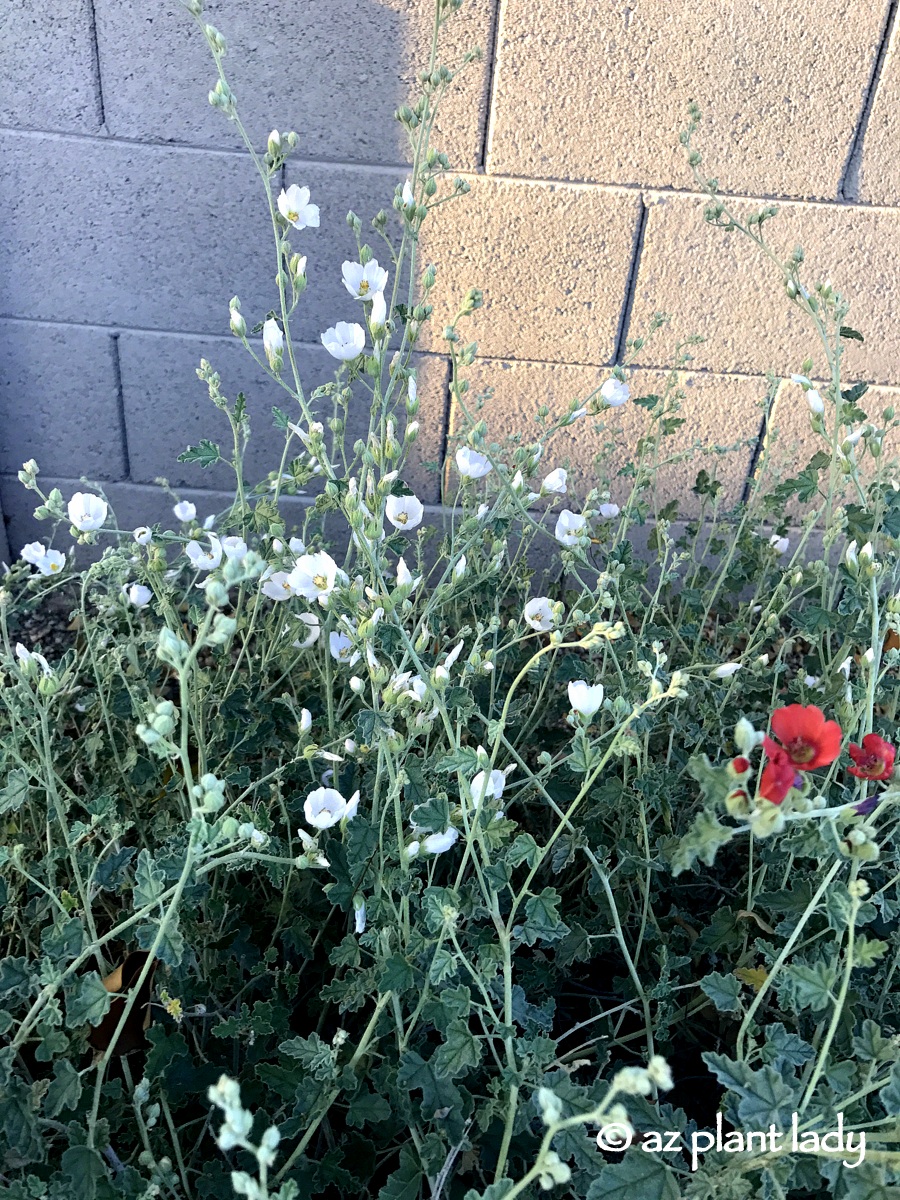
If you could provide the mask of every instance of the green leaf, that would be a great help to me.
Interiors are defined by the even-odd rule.
[[[62,1155],[61,1163],[63,1173],[71,1182],[65,1192],[73,1200],[95,1200],[98,1180],[107,1179],[107,1173],[102,1160],[96,1151],[86,1145],[76,1145],[68,1148]]]
[[[387,1181],[378,1193],[378,1200],[418,1200],[423,1179],[423,1172],[415,1156],[405,1145],[400,1151],[400,1165],[389,1177]]]
[[[856,1056],[867,1061],[895,1061],[900,1053],[896,1047],[893,1039],[884,1037],[879,1026],[875,1021],[866,1019],[862,1024],[859,1034],[853,1037],[853,1048]]]
[[[540,859],[541,851],[532,835],[527,833],[522,833],[517,836],[507,852],[506,857],[507,861],[512,868],[525,863],[530,867],[534,867]]]
[[[599,1175],[591,1184],[587,1193],[587,1200],[644,1200],[679,1200],[680,1190],[673,1174],[666,1165],[647,1153],[636,1150],[629,1150],[620,1163],[605,1165]]]
[[[888,1116],[900,1116],[900,1063],[895,1062],[892,1067],[889,1081],[878,1093],[879,1098]]]
[[[765,1042],[762,1047],[762,1055],[764,1060],[778,1067],[782,1062],[794,1066],[803,1066],[814,1054],[813,1047],[796,1034],[788,1032],[782,1023],[777,1022],[767,1026]]]
[[[738,1113],[746,1129],[767,1129],[771,1123],[785,1129],[789,1123],[792,1106],[796,1107],[796,1096],[785,1082],[780,1072],[768,1064],[758,1071],[751,1070],[746,1064],[719,1054],[707,1052],[702,1055],[704,1061],[722,1085],[740,1097]]]
[[[8,772],[6,784],[0,791],[0,815],[17,811],[29,798],[29,777],[28,772],[21,768],[17,768]]]
[[[741,1009],[740,999],[741,983],[733,974],[726,975],[714,972],[705,977],[699,982],[702,990],[713,1002],[718,1011],[728,1013],[738,1013]]]
[[[367,1091],[365,1091],[354,1097],[349,1106],[347,1116],[348,1125],[359,1127],[367,1123],[371,1124],[385,1121],[389,1119],[392,1113],[392,1107],[384,1097]]]
[[[32,984],[28,959],[24,957],[9,957],[0,961],[0,998],[22,998],[30,991]]]
[[[133,902],[136,911],[154,903],[165,890],[165,873],[154,861],[147,848],[140,850],[135,869],[135,882],[133,892]]]
[[[450,815],[449,804],[445,795],[437,798],[426,799],[424,803],[418,805],[412,810],[411,819],[416,829],[427,833],[442,832],[450,826]]]
[[[73,1109],[77,1107],[82,1091],[82,1086],[79,1074],[68,1060],[61,1060],[54,1063],[54,1076],[49,1085],[44,1102],[44,1112],[47,1117],[55,1119],[63,1109]]]
[[[889,946],[885,941],[878,939],[871,939],[861,935],[856,940],[853,959],[854,966],[864,968],[873,966],[883,957]]]
[[[480,1060],[482,1052],[480,1043],[470,1031],[465,1020],[458,1019],[451,1022],[447,1031],[446,1040],[436,1051],[431,1061],[437,1078],[446,1079],[465,1074],[469,1069],[477,1065]]]
[[[551,887],[547,887],[537,896],[532,897],[526,902],[525,909],[526,919],[524,925],[514,929],[526,944],[532,946],[538,941],[552,942],[560,939],[568,933],[569,929],[560,918],[558,910],[561,900],[559,893]]]
[[[172,968],[180,965],[184,954],[185,942],[179,926],[178,914],[174,913],[168,920],[161,939],[156,947],[155,956]],[[138,927],[135,934],[136,941],[142,950],[150,951],[158,937],[162,922],[154,918]]]
[[[813,1013],[824,1011],[832,1001],[832,992],[837,976],[837,967],[835,963],[820,961],[812,965],[801,963],[793,964],[785,969],[785,978],[795,1005],[801,1010],[809,1008]]]
[[[378,981],[379,992],[383,993],[389,991],[401,994],[412,988],[414,981],[413,971],[408,961],[399,954],[394,954],[384,961]]]
[[[732,840],[735,831],[721,824],[714,812],[704,809],[696,817],[689,833],[682,838],[672,860],[672,873],[676,876],[691,868],[698,859],[707,865],[712,865],[718,850]]]
[[[177,461],[183,463],[195,463],[205,470],[221,460],[220,446],[207,439],[203,439],[195,446],[189,446],[187,450],[178,456]]]
[[[314,1031],[309,1038],[295,1037],[281,1043],[278,1048],[279,1052],[299,1061],[307,1071],[320,1081],[336,1078],[336,1068],[332,1048]]]
[[[864,336],[859,332],[851,327],[842,325],[840,328],[840,336],[844,338],[861,342],[864,342]]]
[[[111,1000],[110,994],[106,989],[99,974],[94,971],[79,979],[74,987],[67,992],[66,1007],[66,1023],[69,1028],[76,1028],[88,1023],[94,1026],[98,1025],[109,1011]]]
[[[512,1180],[504,1178],[488,1185],[486,1189],[482,1192],[474,1188],[468,1190],[465,1194],[463,1200],[502,1200],[507,1195],[514,1185]]]
[[[476,772],[478,760],[475,751],[462,747],[439,759],[434,766],[434,770],[440,773],[453,773],[460,771],[467,774]]]
[[[429,980],[433,986],[439,986],[454,975],[458,968],[457,959],[453,953],[443,948],[439,948],[435,954],[429,969]]]

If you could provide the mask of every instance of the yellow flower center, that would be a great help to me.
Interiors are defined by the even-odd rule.
[[[321,590],[325,590],[327,587],[327,578],[321,574],[314,577],[313,581],[316,587]]]
[[[60,568],[59,564],[53,562],[50,566],[51,571],[53,572],[57,572]]]
[[[292,223],[297,221],[299,217],[299,213],[293,210],[289,210],[287,214],[287,219]]]
[[[364,278],[359,285],[359,294],[364,295],[368,293],[370,286],[369,282]]]
[[[408,513],[400,511],[402,512],[397,513],[396,518],[397,522],[402,525],[406,524],[408,520]]]

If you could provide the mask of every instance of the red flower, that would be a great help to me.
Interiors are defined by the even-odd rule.
[[[869,733],[863,737],[861,746],[851,743],[848,749],[855,765],[849,768],[849,773],[860,778],[870,780],[886,780],[892,775],[896,752],[893,746],[875,733]]]
[[[776,804],[781,804],[789,791],[799,780],[795,765],[785,750],[770,741],[766,749],[768,759],[762,772],[759,791],[762,797]]]
[[[773,758],[773,750],[783,749],[797,770],[806,771],[830,764],[840,753],[842,734],[840,726],[834,721],[826,721],[823,712],[814,705],[807,706],[792,704],[774,711],[771,718],[772,730],[781,743],[781,748],[767,736],[763,742],[767,756]]]

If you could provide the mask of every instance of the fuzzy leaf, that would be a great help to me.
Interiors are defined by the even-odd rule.
[[[44,1112],[47,1117],[55,1119],[63,1109],[76,1109],[82,1093],[82,1086],[79,1074],[68,1060],[61,1060],[54,1063],[54,1076],[50,1083],[44,1102]]]
[[[451,1022],[447,1031],[446,1041],[438,1048],[433,1057],[432,1062],[435,1075],[440,1079],[449,1079],[464,1074],[471,1068],[477,1065],[480,1060],[482,1052],[480,1043],[470,1031],[466,1022],[459,1019]]]
[[[678,1200],[680,1193],[675,1177],[668,1167],[647,1153],[631,1149],[620,1162],[604,1166],[599,1176],[591,1184],[587,1193],[587,1200],[633,1200],[638,1197],[642,1200]]]
[[[691,868],[698,859],[707,865],[712,865],[718,850],[732,840],[735,831],[721,824],[714,812],[704,809],[696,817],[689,833],[682,838],[672,860],[672,873],[676,876]]]
[[[87,1023],[97,1027],[109,1010],[111,1001],[110,993],[106,989],[99,974],[93,971],[79,979],[74,988],[67,993],[66,1010],[66,1023],[69,1028],[76,1028]]]
[[[187,450],[178,456],[177,461],[183,463],[195,463],[203,469],[207,469],[221,460],[220,446],[207,439],[203,439],[195,446],[189,446]]]
[[[400,1165],[389,1177],[387,1181],[378,1194],[378,1200],[418,1200],[423,1179],[423,1172],[414,1154],[406,1147],[402,1147],[400,1153]]]
[[[29,774],[23,769],[17,768],[8,772],[5,786],[0,791],[0,815],[16,811],[25,803],[29,795]]]
[[[741,983],[733,974],[726,975],[714,972],[705,977],[699,982],[702,990],[713,1002],[718,1011],[728,1013],[738,1013],[741,1008],[740,1001]]]

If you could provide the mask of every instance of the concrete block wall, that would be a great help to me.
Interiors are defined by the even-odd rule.
[[[693,0],[466,0],[442,56],[451,63],[473,44],[486,52],[456,83],[435,138],[473,187],[467,200],[438,209],[423,231],[423,257],[439,267],[434,331],[470,285],[483,288],[486,302],[470,325],[482,356],[471,373],[472,393],[489,395],[483,412],[497,437],[525,431],[538,404],[562,405],[596,386],[657,309],[671,313],[672,322],[639,355],[639,385],[657,385],[679,339],[702,333],[686,381],[686,426],[666,485],[690,497],[693,441],[730,444],[759,435],[767,371],[790,373],[815,347],[764,261],[739,239],[708,228],[676,138],[692,98],[705,114],[699,143],[724,192],[750,208],[774,199],[781,209],[769,236],[783,253],[802,241],[811,273],[854,296],[850,321],[867,339],[848,349],[848,369],[891,395],[900,384],[900,340],[893,299],[900,291],[900,74],[896,0]],[[110,484],[133,524],[158,512],[151,485],[157,475],[216,500],[227,480],[174,461],[188,442],[227,433],[194,372],[201,356],[219,369],[228,395],[244,389],[256,421],[250,475],[273,468],[276,439],[267,416],[278,394],[228,336],[227,300],[238,293],[247,317],[260,318],[273,304],[271,233],[258,182],[231,125],[206,103],[214,72],[202,37],[177,0],[7,0],[0,28],[0,492],[12,551],[40,532],[15,474],[24,459],[37,457],[46,478],[72,489],[82,473]],[[391,112],[409,97],[431,38],[432,0],[306,0],[300,5],[208,0],[207,14],[229,40],[227,65],[246,125],[260,147],[271,127],[298,129],[303,150],[288,163],[287,180],[309,185],[322,212],[321,228],[303,235],[310,283],[295,326],[304,373],[314,387],[331,369],[317,337],[332,322],[356,315],[340,281],[340,263],[356,251],[344,218],[350,206],[366,220],[389,202],[408,165],[408,148]],[[437,462],[461,416],[448,405],[448,377],[438,337],[421,343],[423,439],[412,480],[424,501],[439,500]],[[584,482],[593,477],[593,457],[613,437],[615,463],[625,463],[642,427],[642,413],[626,408],[601,432],[582,427],[558,451]],[[772,418],[797,456],[809,450],[802,400],[795,386],[781,386]],[[739,496],[752,458],[749,446],[720,466],[728,496]]]

